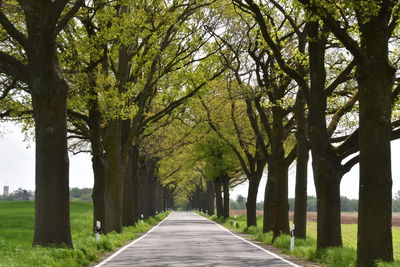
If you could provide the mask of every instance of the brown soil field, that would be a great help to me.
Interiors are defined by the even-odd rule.
[[[358,214],[354,212],[355,213],[347,213],[345,212],[341,214],[341,218],[342,224],[357,224],[358,220]],[[392,216],[392,225],[396,227],[400,227],[400,214],[396,213],[395,212]],[[307,215],[307,220],[309,221],[316,222],[317,220],[317,213],[315,212],[308,212]],[[230,212],[231,216],[238,215],[244,215],[246,214],[246,210],[230,210]],[[260,210],[257,210],[257,216],[261,216],[264,212]],[[289,214],[291,221],[293,218],[293,212],[290,212]]]

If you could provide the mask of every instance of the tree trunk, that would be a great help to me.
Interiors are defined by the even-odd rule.
[[[224,196],[223,213],[223,217],[225,218],[229,218],[229,211],[230,207],[229,202],[230,202],[229,191],[229,176],[225,174],[224,176],[223,174],[223,192]]]
[[[313,166],[317,198],[317,210],[318,214],[317,223],[317,248],[319,249],[338,246],[342,246],[340,200],[340,183],[341,177],[338,169],[333,162],[322,156],[316,158],[313,153]]]
[[[214,187],[216,202],[217,213],[217,217],[222,217],[223,215],[223,204],[221,188],[221,178],[219,177],[217,177],[214,182]]]
[[[138,170],[138,164],[139,150],[137,146],[133,146],[130,153],[127,170],[124,179],[123,207],[123,215],[122,222],[123,226],[133,226],[137,222],[138,218],[137,218],[135,209],[136,207],[135,203],[134,182],[134,178],[137,174]]]
[[[284,110],[279,105],[272,108],[273,126],[272,125],[271,147],[271,151],[270,174],[275,186],[274,203],[274,219],[273,240],[282,233],[289,234],[288,200],[288,167],[285,160],[285,153],[283,143],[284,137],[283,126]]]
[[[208,215],[212,216],[213,214],[214,216],[214,198],[215,200],[214,193],[214,186],[213,181],[207,181],[207,207]]]
[[[307,206],[307,176],[309,155],[309,151],[307,139],[306,134],[306,126],[305,101],[301,91],[297,96],[295,107],[295,114],[297,127],[296,136],[297,149],[296,154],[296,174],[295,197],[294,217],[295,231],[295,237],[306,239]]]
[[[104,160],[98,156],[92,155],[92,165],[94,176],[94,183],[92,196],[93,202],[93,210],[94,214],[93,219],[93,229],[95,229],[97,221],[101,222],[101,232],[104,232],[105,222],[105,177]]]
[[[266,184],[264,200],[263,225],[263,232],[265,233],[273,230],[274,220],[274,199],[276,198],[274,194],[274,189],[276,188],[274,182],[273,177],[271,174],[271,164],[268,164],[268,179]]]
[[[168,188],[164,187],[163,188],[163,204],[162,202],[163,211],[167,210],[168,208],[168,204],[167,206],[168,200]]]
[[[66,83],[60,76],[58,72],[59,68],[53,47],[48,52],[50,57],[55,61],[48,63],[46,59],[44,65],[39,70],[42,74],[38,76],[43,78],[36,79],[32,89],[32,101],[34,113],[36,146],[36,164],[35,181],[36,185],[35,198],[35,223],[33,244],[47,246],[61,246],[63,243],[69,247],[73,247],[71,237],[69,207],[69,163],[67,147],[67,111],[66,107],[68,87]]]
[[[257,200],[258,189],[262,174],[260,175],[254,175],[253,177],[249,177],[248,179],[249,183],[247,199],[246,205],[247,209],[247,227],[253,226],[257,226],[256,208]]]
[[[326,40],[324,34],[320,33],[318,22],[309,22],[308,32],[310,37],[309,53],[311,80],[311,92],[309,101],[309,118],[308,123],[310,131],[310,144],[312,155],[312,161],[314,178],[314,182],[316,187],[318,219],[317,220],[317,249],[321,249],[331,247],[342,246],[340,212],[340,184],[341,176],[339,175],[341,166],[341,160],[337,157],[335,152],[330,143],[330,139],[327,130],[325,114],[327,105],[324,93],[326,80],[325,61],[325,52]]]
[[[90,87],[89,92],[91,97],[89,101],[89,120],[90,138],[92,157],[92,166],[94,177],[94,183],[92,196],[93,202],[93,230],[95,230],[97,220],[101,223],[100,231],[104,233],[105,221],[105,162],[103,150],[102,146],[101,133],[101,114],[99,109],[97,97],[97,93],[95,89],[96,84],[93,76],[89,74]]]
[[[142,213],[145,219],[146,218],[147,218],[154,215],[155,213],[154,203],[155,189],[155,167],[156,169],[155,160],[153,159],[145,159],[144,170],[144,174],[142,178],[143,183],[142,194]]]
[[[105,233],[108,233],[115,230],[118,234],[122,232],[122,221],[123,199],[123,183],[124,179],[122,179],[121,174],[122,167],[121,164],[121,132],[120,121],[116,120],[107,123],[104,141],[105,139],[106,177],[106,191],[105,195],[106,207]]]
[[[375,266],[375,261],[379,260],[388,261],[393,261],[393,254],[391,222],[392,214],[391,206],[392,202],[391,152],[390,146],[391,132],[391,91],[394,80],[395,69],[388,63],[387,54],[385,59],[372,59],[366,66],[358,67],[357,79],[360,87],[360,109],[359,113],[360,121],[359,141],[360,155],[360,174],[359,197],[358,241],[357,262],[357,266]]]
[[[274,239],[283,233],[286,234],[290,234],[289,223],[289,214],[288,191],[288,167],[283,160],[281,167],[279,169],[279,177],[277,180],[276,192],[275,197],[276,195],[274,206],[275,211],[274,216],[275,214],[274,220],[273,239]]]

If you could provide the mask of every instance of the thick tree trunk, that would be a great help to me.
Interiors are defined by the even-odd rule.
[[[145,161],[143,156],[139,155],[138,167],[138,171],[134,176],[134,196],[135,200],[134,202],[136,214],[136,219],[140,219],[143,213],[142,214],[143,204],[143,199],[142,194],[144,186],[143,182],[143,178],[145,174]]]
[[[358,241],[357,262],[357,266],[375,266],[375,261],[379,260],[388,261],[393,261],[392,231],[391,230],[392,206],[391,148],[390,150],[391,129],[391,91],[394,80],[395,70],[388,62],[386,50],[386,56],[382,59],[372,59],[367,65],[358,67],[357,79],[360,87],[360,110],[359,114],[360,118],[359,144],[360,152],[360,176],[359,199]]]
[[[253,226],[257,226],[256,208],[257,200],[258,189],[262,174],[260,175],[254,175],[253,177],[249,177],[248,182],[249,180],[249,183],[247,199],[246,205],[247,209],[246,216],[247,214],[247,227]]]
[[[215,201],[214,192],[214,185],[213,181],[207,181],[207,207],[208,215],[212,216],[215,213],[214,208],[214,199]]]
[[[98,220],[101,224],[100,230],[102,233],[105,226],[105,179],[104,160],[98,156],[92,155],[92,164],[94,181],[92,197],[93,201],[93,231],[96,227],[96,223]]]
[[[295,231],[295,237],[306,239],[307,204],[307,176],[308,168],[309,152],[308,143],[306,135],[306,127],[305,102],[302,92],[299,92],[296,100],[295,109],[295,114],[297,127],[296,136],[297,149],[296,154],[296,174],[295,197],[294,217]]]
[[[275,193],[274,189],[276,188],[275,183],[271,174],[271,164],[268,164],[268,179],[266,185],[264,198],[263,217],[263,232],[265,233],[273,230],[274,220],[274,205]]]
[[[162,205],[163,200],[162,187],[158,179],[158,177],[156,177],[155,198],[155,208],[156,214],[161,212],[163,208]]]
[[[55,51],[51,49],[48,56],[54,56],[53,61],[48,64],[46,59],[43,68],[39,68],[42,72],[39,79],[35,80],[35,84],[32,88],[32,101],[34,113],[36,146],[36,165],[35,180],[36,184],[35,201],[35,224],[33,245],[58,246],[64,244],[72,248],[69,211],[69,163],[67,147],[67,112],[66,107],[68,87],[66,83],[60,76],[58,72],[59,67],[56,62],[56,57],[50,53]]]
[[[168,204],[167,206],[168,200],[168,188],[164,187],[163,188],[163,204],[162,202],[163,211],[167,210],[168,208]]]
[[[137,146],[133,146],[130,153],[127,170],[124,179],[123,207],[123,215],[122,222],[123,226],[133,226],[137,222],[138,218],[137,218],[135,209],[137,205],[135,205],[134,181],[134,177],[138,174],[138,164],[139,150]]]
[[[288,167],[285,160],[285,153],[283,143],[284,137],[283,126],[284,110],[279,106],[272,107],[273,124],[271,142],[271,151],[270,174],[275,186],[274,210],[274,219],[273,240],[282,233],[289,234],[288,199]]]
[[[310,22],[308,29],[309,35],[311,40],[309,46],[311,82],[311,93],[308,105],[310,110],[308,123],[310,131],[310,145],[312,154],[312,158],[314,181],[316,187],[318,216],[317,233],[317,249],[321,249],[331,247],[342,246],[340,212],[340,184],[341,176],[339,175],[341,166],[340,161],[335,152],[330,144],[330,139],[327,130],[325,114],[327,105],[324,93],[326,80],[325,61],[325,49],[326,41],[320,32],[318,22]]]
[[[141,192],[141,215],[142,213],[145,219],[155,214],[155,208],[154,204],[156,180],[155,176],[156,162],[154,159],[145,159],[144,162],[142,174],[141,178],[143,186]]]
[[[273,235],[273,239],[274,239],[283,233],[286,234],[290,234],[289,225],[289,214],[288,191],[288,165],[287,167],[284,161],[279,169],[279,177],[277,180],[276,192],[275,197],[276,195],[274,206],[275,211]]]
[[[217,217],[222,217],[223,215],[223,204],[221,188],[221,178],[219,177],[217,177],[214,182],[214,188],[216,201]]]
[[[106,191],[105,195],[106,207],[105,233],[108,233],[115,230],[118,234],[122,232],[122,221],[123,199],[123,184],[124,180],[121,176],[121,132],[120,121],[115,120],[108,122],[105,131],[105,147],[106,169]]]
[[[93,210],[94,214],[93,219],[93,229],[95,229],[97,221],[101,222],[101,232],[103,232],[105,225],[105,176],[104,159],[98,156],[92,155],[92,165],[94,176],[94,183],[92,196],[93,202]]]
[[[223,213],[223,217],[225,218],[229,218],[229,211],[230,207],[229,202],[230,202],[229,191],[229,176],[225,174],[223,177],[223,192],[224,196]]]
[[[89,80],[91,84],[89,91],[91,97],[89,101],[89,117],[90,139],[92,155],[92,166],[94,177],[94,183],[92,196],[93,202],[93,230],[95,230],[97,220],[101,223],[100,231],[104,233],[105,221],[105,162],[103,150],[102,146],[101,133],[101,115],[98,104],[97,97],[97,93],[94,88],[95,88],[95,82],[93,77],[89,75]]]
[[[342,246],[340,203],[340,183],[341,177],[338,168],[335,163],[323,156],[315,157],[313,153],[313,166],[317,198],[317,210],[318,214],[317,223],[317,248],[320,249],[329,247]]]

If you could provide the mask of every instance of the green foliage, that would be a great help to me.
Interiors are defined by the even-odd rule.
[[[112,233],[101,237],[101,241],[97,243],[92,233],[92,207],[91,203],[71,202],[71,225],[74,244],[75,249],[60,248],[62,249],[39,247],[32,247],[32,243],[34,212],[34,202],[0,202],[0,216],[1,220],[0,229],[0,267],[27,267],[31,266],[46,267],[50,266],[55,267],[71,267],[85,266],[95,261],[99,261],[99,256],[104,253],[112,250],[122,245],[127,241],[138,237],[138,233],[142,233],[147,231],[156,223],[165,218],[167,214],[160,214],[153,218],[150,218],[143,223],[133,227],[125,227],[123,234]]]
[[[194,145],[192,156],[194,162],[201,163],[204,174],[207,179],[213,180],[218,177],[225,174],[231,175],[230,174],[235,172],[239,166],[239,163],[236,156],[232,150],[227,143],[222,140],[213,132],[212,132]]]

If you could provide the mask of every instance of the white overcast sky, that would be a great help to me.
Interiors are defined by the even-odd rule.
[[[30,190],[34,190],[35,186],[34,175],[34,157],[35,151],[33,142],[23,142],[24,137],[19,128],[11,123],[1,123],[0,129],[0,194],[2,194],[4,185],[9,185],[11,192],[19,188],[19,187]],[[81,188],[93,186],[93,175],[91,167],[91,158],[89,154],[79,154],[74,156],[70,154],[70,187],[77,187]],[[351,198],[358,198],[358,164],[349,173],[344,176],[341,185],[341,195]],[[393,188],[393,193],[400,190],[400,140],[392,143],[392,166]],[[289,175],[289,197],[294,197],[295,175],[295,168],[291,167]],[[247,195],[247,185],[243,184],[236,187],[231,194],[231,198],[235,199],[238,194],[245,196]],[[315,195],[315,190],[312,176],[311,161],[310,159],[308,182],[308,195]],[[258,201],[263,200],[266,177],[264,177],[260,184],[258,197]]]

